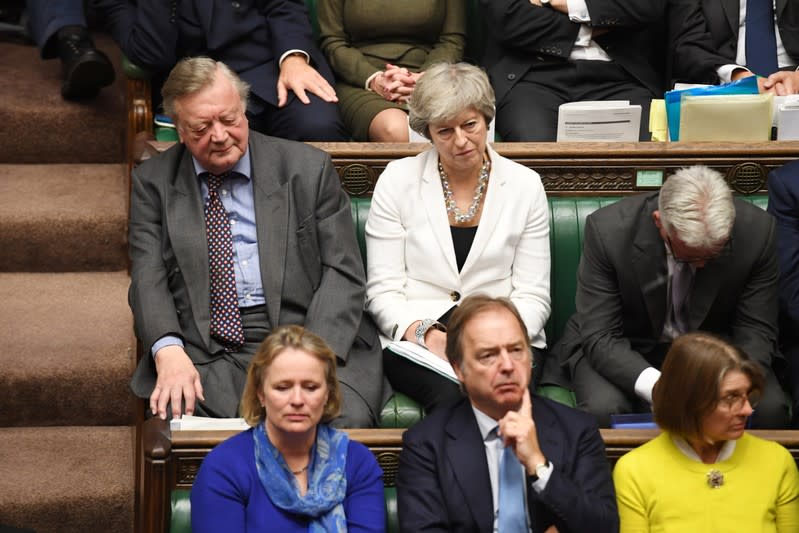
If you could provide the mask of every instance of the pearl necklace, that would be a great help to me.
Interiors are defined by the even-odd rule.
[[[481,169],[472,202],[466,212],[462,213],[458,207],[453,197],[453,193],[446,173],[440,161],[438,163],[438,169],[445,198],[445,203],[447,212],[452,215],[456,223],[461,223],[470,222],[475,216],[487,185],[490,165],[490,161],[485,159]]]

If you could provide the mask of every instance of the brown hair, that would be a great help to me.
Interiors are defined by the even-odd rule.
[[[704,417],[718,406],[721,382],[729,371],[741,371],[751,380],[751,392],[761,392],[764,386],[764,378],[757,364],[749,359],[743,351],[718,337],[704,332],[695,332],[678,337],[669,349],[662,367],[662,373],[653,390],[653,408],[655,422],[664,430],[685,438],[703,439],[702,426]]]
[[[510,312],[516,319],[524,335],[525,345],[529,353],[529,337],[527,329],[515,305],[507,297],[496,298],[483,294],[477,294],[466,297],[453,312],[448,322],[447,333],[446,353],[451,366],[460,368],[463,362],[463,336],[467,323],[477,315],[485,311],[504,309]]]
[[[290,325],[277,328],[262,342],[249,365],[246,383],[239,408],[240,414],[250,426],[255,426],[265,420],[266,413],[258,398],[258,392],[262,390],[265,377],[270,366],[276,357],[289,348],[300,350],[312,355],[325,364],[325,375],[328,392],[328,399],[320,422],[327,423],[339,415],[341,404],[341,395],[336,375],[336,356],[322,338],[300,326]]]

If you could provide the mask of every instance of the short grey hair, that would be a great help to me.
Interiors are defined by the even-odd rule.
[[[735,211],[732,192],[720,173],[705,166],[693,166],[680,169],[666,180],[659,193],[658,205],[661,223],[666,232],[677,236],[689,248],[709,249],[717,246],[727,240],[731,233],[735,217]]]
[[[409,127],[430,140],[429,126],[436,123],[447,122],[469,108],[474,108],[485,117],[487,125],[495,116],[495,94],[486,74],[481,68],[465,63],[436,63],[426,70],[417,82],[408,105],[409,109]]]
[[[175,120],[177,119],[176,101],[182,97],[197,92],[213,83],[218,70],[230,80],[240,97],[243,111],[246,112],[250,88],[249,84],[243,80],[224,63],[208,57],[201,56],[185,58],[181,60],[174,66],[161,90],[164,112]]]

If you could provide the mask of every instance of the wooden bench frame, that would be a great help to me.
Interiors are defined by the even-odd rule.
[[[145,533],[163,533],[168,531],[170,518],[170,496],[173,489],[190,489],[203,459],[214,446],[237,433],[236,431],[188,431],[170,432],[168,422],[155,418],[146,421],[142,426],[144,455],[141,476],[143,481],[137,489],[137,498],[141,504],[137,509],[137,531]],[[351,438],[367,445],[375,455],[384,471],[384,482],[386,486],[394,486],[404,429],[353,429],[347,430]],[[646,442],[658,434],[658,430],[626,430],[600,429],[606,448],[606,455],[611,465],[630,450]],[[752,430],[751,434],[778,442],[788,449],[799,464],[799,430]]]
[[[539,172],[548,195],[559,196],[584,196],[632,194],[658,188],[657,177],[665,178],[679,168],[698,164],[710,166],[723,174],[733,190],[741,194],[765,192],[768,172],[796,159],[799,155],[799,141],[774,141],[760,143],[494,143],[494,148],[502,155]],[[379,177],[389,162],[401,158],[416,155],[430,146],[424,143],[309,143],[329,153],[340,176],[343,188],[352,196],[370,196]],[[140,157],[149,157],[169,147],[174,143],[148,141]]]

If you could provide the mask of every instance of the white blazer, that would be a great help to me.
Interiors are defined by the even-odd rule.
[[[550,314],[549,208],[539,175],[530,169],[498,155],[491,147],[487,147],[492,163],[479,226],[462,271],[458,272],[444,196],[437,166],[438,154],[434,148],[415,156],[390,162],[376,184],[366,225],[367,263],[367,281],[366,308],[376,321],[384,344],[390,340],[400,340],[411,323],[426,318],[438,318],[468,295],[482,293],[497,297],[509,297],[517,307],[528,329],[533,345],[542,349],[546,344],[544,326]]]

